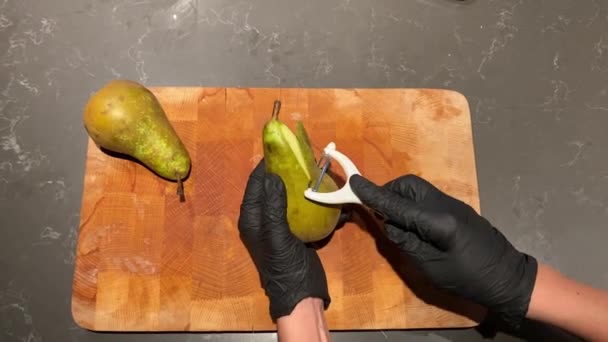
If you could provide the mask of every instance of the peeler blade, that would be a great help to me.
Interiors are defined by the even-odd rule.
[[[304,196],[310,200],[327,204],[335,204],[354,203],[361,204],[360,200],[354,193],[350,187],[349,180],[352,175],[361,174],[357,168],[348,157],[336,150],[335,143],[331,142],[324,148],[324,153],[318,165],[321,166],[321,170],[320,175],[313,188],[309,188],[304,191]],[[334,160],[341,166],[345,173],[346,177],[346,181],[344,186],[336,191],[327,193],[318,192],[322,177],[328,172],[330,161]]]
[[[319,175],[313,187],[312,186],[312,191],[317,192],[318,192],[320,186],[323,178],[329,169],[331,161],[331,156],[330,156],[325,153],[323,153],[317,165],[320,169],[321,170]]]

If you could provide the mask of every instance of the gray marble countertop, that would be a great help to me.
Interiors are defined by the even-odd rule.
[[[70,298],[83,178],[86,137],[80,117],[89,94],[114,78],[130,78],[148,85],[330,87],[427,87],[456,89],[467,96],[472,112],[482,211],[519,248],[560,269],[565,274],[597,286],[608,287],[606,220],[608,216],[608,70],[608,3],[600,0],[505,0],[474,1],[428,0],[310,0],[306,1],[148,0],[127,1],[109,0],[66,1],[0,0],[0,341],[268,341],[277,338],[272,334],[98,334],[78,328],[70,316]],[[482,339],[478,333],[471,329],[442,331],[334,333],[335,341],[469,341]],[[528,339],[542,339],[539,330],[532,329]],[[500,334],[496,339],[505,341],[517,338]]]

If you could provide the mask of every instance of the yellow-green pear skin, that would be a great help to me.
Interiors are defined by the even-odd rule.
[[[278,111],[275,111],[271,120],[266,123],[263,130],[263,142],[266,171],[280,176],[285,185],[287,194],[287,219],[292,233],[305,243],[321,240],[326,237],[336,228],[340,215],[340,207],[320,204],[309,200],[304,197],[304,192],[308,187],[310,182],[315,182],[321,172],[316,164],[312,148],[305,130],[301,122],[297,122],[297,135],[292,132],[289,127],[278,120]],[[324,175],[318,192],[329,192],[336,191],[338,187],[329,175]]]
[[[163,109],[155,96],[146,88],[138,83],[126,80],[115,80],[110,82],[91,97],[84,110],[83,118],[85,127],[88,133],[97,145],[111,151],[125,154],[133,157],[140,161],[160,176],[172,180],[183,179],[187,176],[191,166],[191,161],[187,150],[167,118]]]

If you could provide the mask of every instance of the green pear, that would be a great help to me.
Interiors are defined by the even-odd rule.
[[[188,152],[167,118],[164,111],[155,96],[145,87],[135,82],[124,80],[116,80],[110,82],[91,97],[84,110],[84,124],[88,133],[97,145],[108,150],[132,156],[147,166],[153,171],[162,177],[180,182],[188,175],[191,166],[191,162]]]
[[[338,222],[341,210],[339,206],[325,205],[308,200],[304,196],[304,191],[308,188],[310,183],[316,181],[320,175],[320,171],[316,164],[314,154],[306,130],[300,121],[296,121],[296,135],[292,132],[288,126],[278,120],[280,102],[276,101],[271,120],[264,125],[263,134],[264,157],[267,172],[277,174],[285,184],[287,195],[287,219],[292,233],[304,242],[311,242],[318,241],[328,236],[334,229]],[[325,175],[322,180],[318,192],[332,192],[338,189],[337,185],[329,175]]]

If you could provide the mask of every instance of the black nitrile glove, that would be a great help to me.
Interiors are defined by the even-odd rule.
[[[262,160],[251,174],[247,185],[241,207],[238,225],[242,240],[250,253],[260,275],[262,285],[270,301],[270,313],[273,320],[290,314],[296,305],[304,298],[311,297],[323,299],[326,309],[330,302],[326,277],[322,264],[315,250],[307,246],[291,233],[286,217],[287,201],[285,187],[279,176],[265,172],[264,162]]]
[[[350,180],[351,187],[364,204],[386,216],[385,228],[389,239],[396,243],[404,255],[408,255],[436,286],[484,306],[499,317],[504,323],[513,328],[518,328],[527,312],[537,273],[537,262],[533,257],[517,251],[505,237],[485,219],[479,215],[468,205],[445,194],[428,182],[417,176],[409,175],[392,181],[381,187],[377,186],[360,176],[353,176]]]

